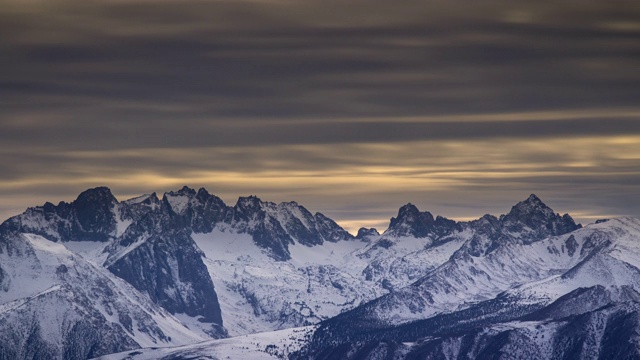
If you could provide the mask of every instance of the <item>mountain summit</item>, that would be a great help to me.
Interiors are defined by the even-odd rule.
[[[409,237],[424,238],[431,235],[439,237],[445,236],[462,228],[454,221],[438,216],[435,219],[429,211],[420,212],[415,205],[410,203],[403,206],[399,209],[397,217],[391,218],[389,227],[385,233],[386,237],[390,235],[397,237]]]
[[[536,195],[532,194],[525,200],[520,202],[513,207],[509,213],[500,217],[501,226],[515,237],[522,239],[526,242],[541,239],[545,237],[556,235],[561,235],[575,230],[581,227],[581,225],[577,225],[568,213],[562,216],[555,212],[545,204]]]

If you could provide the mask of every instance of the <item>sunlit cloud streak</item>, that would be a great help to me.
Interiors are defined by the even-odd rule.
[[[0,184],[1,193],[24,193],[26,198],[42,199],[45,194],[58,194],[65,199],[76,190],[108,183],[122,200],[150,191],[164,192],[187,184],[194,187],[203,186],[233,205],[237,197],[254,194],[271,201],[287,201],[293,199],[343,220],[346,224],[377,225],[388,222],[399,206],[409,201],[437,214],[460,219],[478,217],[486,213],[503,214],[514,203],[530,192],[535,192],[559,205],[558,211],[576,210],[586,221],[601,214],[622,214],[620,204],[632,209],[636,200],[633,195],[640,178],[640,136],[608,137],[537,139],[499,139],[466,141],[444,140],[429,142],[274,146],[86,151],[44,152],[41,159],[29,159],[36,164],[51,162],[58,165],[44,177],[30,177],[32,165],[26,159],[15,164],[22,164],[7,170],[16,176]],[[128,171],[122,174],[123,163],[127,163]],[[26,199],[15,198],[16,206]]]

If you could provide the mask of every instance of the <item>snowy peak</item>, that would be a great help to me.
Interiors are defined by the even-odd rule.
[[[278,219],[279,212],[276,205],[270,202],[264,203],[256,196],[250,196],[246,197],[240,197],[234,207],[229,209],[222,225],[229,227],[238,233],[246,233],[252,236],[254,243],[265,251],[274,259],[278,261],[285,261],[290,259],[290,254],[288,249],[288,245],[293,243],[293,241]]]
[[[247,215],[256,213],[262,209],[262,202],[257,196],[251,195],[247,197],[239,197],[238,201],[234,207],[239,213],[247,214]]]
[[[278,220],[289,236],[296,241],[301,244],[309,246],[318,245],[322,244],[323,240],[322,236],[319,232],[315,225],[315,218],[307,209],[299,205],[295,202],[280,203],[275,209],[275,213],[268,214]]]
[[[130,221],[128,222],[139,221],[144,216],[150,212],[157,210],[163,206],[162,202],[154,191],[152,194],[147,194],[140,196],[121,202],[119,207],[120,213],[120,221]]]
[[[218,197],[209,193],[205,188],[200,188],[191,203],[191,213],[192,213],[190,221],[193,231],[197,233],[207,233],[212,231],[216,224],[224,220],[229,207]]]
[[[122,202],[123,205],[128,206],[132,206],[138,204],[144,204],[149,205],[153,203],[157,203],[160,201],[157,196],[158,195],[154,192],[150,194],[146,194],[129,199]]]
[[[179,227],[181,223],[189,227],[196,233],[204,233],[211,232],[216,224],[224,219],[229,209],[228,207],[220,198],[209,193],[203,187],[197,191],[186,186],[185,185],[182,189],[165,193],[163,197],[163,202],[169,210],[171,216]]]
[[[525,200],[520,202],[514,206],[508,214],[501,216],[500,220],[502,228],[516,238],[521,239],[526,242],[536,241],[549,236],[561,235],[575,230],[580,228],[568,214],[562,216],[556,213],[539,199],[536,195],[532,194]]]
[[[528,198],[518,203],[512,207],[509,213],[498,218],[491,215],[486,215],[477,220],[464,223],[459,223],[441,216],[434,217],[429,211],[421,212],[416,206],[410,203],[400,208],[397,216],[391,219],[389,227],[383,234],[382,239],[406,237],[440,239],[449,237],[468,228],[473,232],[472,239],[460,249],[474,256],[480,256],[492,251],[496,248],[511,241],[517,241],[527,243],[537,241],[547,237],[561,235],[579,229],[581,225],[576,225],[570,215],[566,214],[562,216],[556,213],[533,193]]]
[[[262,201],[256,196],[240,197],[233,207],[228,206],[218,197],[201,188],[197,190],[185,186],[178,190],[166,192],[161,199],[154,193],[133,198],[120,203],[106,186],[90,189],[80,194],[74,202],[55,205],[47,202],[44,206],[29,209],[23,214],[12,218],[3,225],[3,231],[36,233],[54,241],[74,241],[78,240],[103,241],[114,239],[121,248],[125,248],[139,241],[143,236],[161,232],[174,233],[180,229],[204,234],[210,233],[217,227],[251,235],[257,245],[269,251],[275,258],[283,260],[289,259],[288,244],[298,243],[308,246],[321,245],[326,241],[333,242],[355,238],[332,220],[320,213],[313,214],[294,201],[277,204]],[[112,253],[111,260],[117,258]]]
[[[251,235],[256,245],[263,248],[276,260],[285,261],[290,259],[289,244],[298,243],[307,246],[322,245],[325,241],[334,242],[353,239],[354,237],[332,220],[320,213],[313,215],[304,207],[295,202],[285,202],[277,204],[270,202],[263,202],[255,196],[240,197],[235,207],[229,209],[224,223],[240,233],[247,233]]]
[[[358,231],[356,236],[355,238],[359,240],[367,240],[373,237],[376,237],[381,236],[376,228],[369,228],[361,227]]]
[[[176,196],[185,196],[192,197],[196,195],[196,190],[189,187],[185,185],[180,190],[168,192],[168,194]]]
[[[413,204],[411,203],[407,203],[407,204],[399,208],[397,218],[398,220],[403,219],[412,219],[419,216],[421,213],[417,207]],[[428,212],[424,212],[427,214],[432,215]]]
[[[382,236],[426,238],[430,236],[436,238],[443,237],[449,235],[455,231],[460,231],[461,227],[458,223],[452,220],[439,216],[434,219],[433,215],[429,211],[420,212],[415,205],[410,203],[403,206],[399,209],[397,217],[391,219],[389,227]]]
[[[171,191],[164,194],[163,200],[174,213],[180,215],[184,215],[196,193],[196,191],[186,186],[183,187],[183,188],[177,191]]]
[[[411,236],[419,238],[425,237],[428,233],[428,225],[433,223],[434,221],[433,215],[427,211],[421,213],[416,206],[410,203],[403,206],[399,209],[397,217],[391,218],[389,227],[385,233],[391,233],[398,237],[407,236]]]
[[[454,257],[459,258],[468,255],[476,257],[486,255],[505,245],[518,243],[527,244],[542,240],[548,237],[566,234],[580,228],[567,213],[562,216],[556,213],[539,199],[536,195],[532,194],[526,199],[513,206],[508,214],[502,215],[498,218],[488,214],[477,220],[469,222],[468,226],[473,230],[473,235],[456,253]]]
[[[321,213],[317,212],[314,217],[316,223],[315,225],[324,240],[330,242],[335,242],[345,240],[350,240],[355,239],[350,233],[340,226],[334,221]]]
[[[534,194],[531,194],[528,198],[524,200],[519,202],[513,206],[511,210],[505,217],[509,217],[513,218],[524,217],[532,215],[536,215],[541,216],[548,218],[552,218],[555,214],[553,210],[540,200],[541,199]]]
[[[530,194],[530,196],[525,200],[519,203],[520,204],[534,204],[534,206],[537,206],[546,207],[546,206],[538,196],[534,194]]]
[[[76,200],[71,203],[61,202],[57,205],[48,202],[43,206],[29,208],[24,213],[11,218],[2,224],[3,230],[8,231],[38,234],[52,241],[107,241],[115,236],[117,228],[117,210],[119,203],[108,188],[103,187],[86,190],[80,194]]]
[[[20,234],[11,236],[4,236],[0,244],[0,262],[3,268],[0,283],[4,291],[0,291],[0,329],[0,358],[15,359],[84,359],[143,346],[157,346],[178,345],[203,340],[201,336],[191,331],[160,307],[156,305],[121,279],[70,251],[61,243],[54,243],[36,234]]]

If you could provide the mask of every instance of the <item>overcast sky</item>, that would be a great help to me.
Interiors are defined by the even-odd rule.
[[[640,216],[640,6],[638,1],[473,1],[321,0],[191,1],[118,0],[114,1],[0,0],[0,218],[5,218],[46,202],[71,201],[84,189],[105,185],[121,200],[152,191],[161,193],[184,186],[204,187],[233,206],[238,196],[254,195],[273,202],[296,200],[311,210],[325,213],[352,231],[363,225],[384,229],[400,205],[410,202],[422,209],[454,219],[474,219],[486,213],[501,214],[533,192],[558,212],[568,212],[582,222],[620,215]]]

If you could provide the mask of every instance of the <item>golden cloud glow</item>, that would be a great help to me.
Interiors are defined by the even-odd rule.
[[[506,204],[512,203],[530,192],[546,190],[546,186],[561,184],[588,189],[591,181],[605,182],[611,178],[640,177],[640,136],[617,136],[535,140],[504,140],[446,141],[365,144],[299,145],[271,147],[172,149],[153,149],[65,152],[58,154],[61,167],[46,177],[25,177],[0,183],[0,192],[28,192],[45,187],[59,187],[81,189],[101,185],[109,185],[121,200],[151,191],[163,192],[187,185],[195,187],[203,186],[232,205],[237,196],[256,194],[265,200],[280,201],[297,200],[314,211],[320,211],[337,216],[342,225],[354,231],[360,226],[379,226],[386,223],[403,200],[418,203],[425,209],[434,209],[446,216],[465,220],[481,216],[485,210],[459,209],[465,205],[465,199],[456,199],[457,205],[452,205],[451,194],[466,194],[477,197],[488,190],[504,192]],[[346,209],[350,206],[366,206],[369,197],[387,198],[389,211],[353,219]],[[604,215],[577,211],[579,218],[594,219]],[[138,162],[140,166],[132,166],[125,172],[120,171],[122,162]],[[343,204],[345,198],[362,199],[362,204]],[[239,168],[234,165],[238,159],[246,159],[248,166]],[[308,166],[308,158],[313,153],[313,166]],[[398,194],[409,194],[397,199]]]
[[[507,122],[544,121],[572,120],[603,119],[617,118],[618,119],[635,119],[640,118],[640,110],[636,108],[589,108],[583,109],[544,111],[510,112],[481,114],[455,115],[429,116],[363,117],[333,118],[327,118],[305,119],[304,122],[308,124],[315,123],[327,124],[346,123],[441,123],[445,124],[453,122],[467,123],[482,122]],[[269,121],[270,124],[277,125],[295,124],[300,122],[300,119],[274,119]],[[258,124],[264,120],[258,118],[254,119],[234,119],[233,121],[239,124],[245,123],[252,124]],[[377,80],[382,81],[379,77]]]

